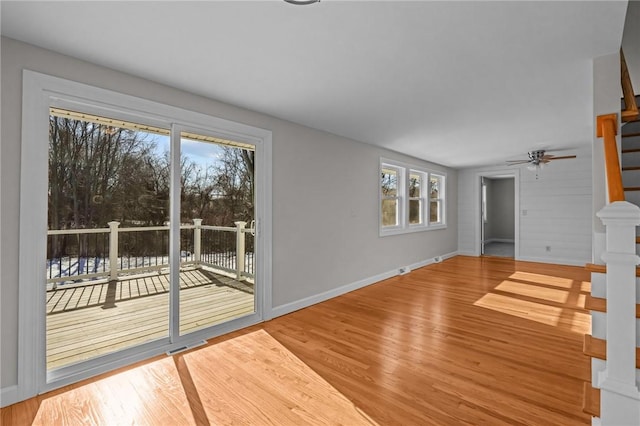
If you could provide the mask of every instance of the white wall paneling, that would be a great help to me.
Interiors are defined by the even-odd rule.
[[[583,265],[591,260],[592,221],[591,202],[592,183],[591,178],[591,151],[587,147],[570,152],[577,155],[577,159],[559,160],[551,163],[537,175],[524,167],[507,168],[498,166],[475,169],[466,169],[459,172],[459,254],[479,255],[480,197],[479,193],[480,176],[501,175],[507,173],[516,173],[519,177],[516,181],[516,195],[519,205],[516,216],[516,245],[516,259],[554,263]]]

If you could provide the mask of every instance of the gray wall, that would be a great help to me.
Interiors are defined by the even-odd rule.
[[[485,240],[495,239],[514,240],[515,236],[514,228],[515,224],[514,199],[514,195],[515,187],[513,178],[495,179],[486,178],[487,186],[487,222],[485,225]]]
[[[2,37],[1,162],[1,270],[0,274],[1,342],[0,386],[4,388],[17,384],[18,282],[19,206],[22,88],[22,69],[28,69],[271,130],[273,135],[273,303],[275,307],[315,295],[404,266],[457,251],[457,171],[358,142],[215,101],[8,39]],[[447,172],[447,229],[379,238],[378,233],[378,198],[379,160],[380,156]]]

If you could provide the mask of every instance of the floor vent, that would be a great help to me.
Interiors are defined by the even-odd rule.
[[[207,344],[207,341],[203,340],[202,341],[196,342],[192,344],[179,347],[175,349],[166,352],[166,356],[171,356],[197,347],[202,346]]]

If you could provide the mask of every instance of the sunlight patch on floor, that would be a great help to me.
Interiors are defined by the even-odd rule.
[[[264,330],[259,330],[202,349],[185,355],[185,360],[196,387],[200,393],[209,422],[213,424],[265,424],[294,425],[305,424],[314,425],[337,424],[370,426],[377,424],[336,389]]]
[[[536,286],[537,285],[526,284],[504,280],[494,289],[504,292],[512,293],[520,295],[549,301],[559,303],[566,303],[569,296],[569,291]]]
[[[558,325],[559,318],[562,313],[562,308],[549,306],[544,304],[521,300],[516,298],[492,293],[488,293],[475,302],[474,305],[522,318],[553,326]]]
[[[590,333],[591,318],[589,313],[579,311],[585,307],[586,297],[591,292],[591,283],[587,281],[582,281],[548,275],[517,271],[510,275],[508,279],[499,283],[495,288],[500,294],[490,293],[479,299],[474,305],[511,315],[562,328],[577,333]]]
[[[71,389],[54,391],[42,400],[32,424],[40,426],[94,424],[99,425],[148,424],[150,419],[161,424],[169,424],[194,425],[186,395],[180,386],[180,378],[171,358],[166,358],[112,375],[85,385],[75,386]],[[170,416],[162,413],[168,407],[172,408]],[[62,416],[57,415],[64,412]]]
[[[571,279],[564,278],[540,274],[530,273],[518,271],[509,276],[509,278],[515,280],[526,281],[537,284],[541,284],[558,287],[566,288],[568,289],[573,287],[575,281]]]
[[[329,383],[265,331],[260,330],[191,351],[165,358],[82,385],[55,391],[42,399],[32,425],[117,424],[172,424],[187,425],[210,424],[234,424],[321,425],[336,424],[372,426],[378,424]]]

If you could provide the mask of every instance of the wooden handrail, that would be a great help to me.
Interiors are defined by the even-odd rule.
[[[621,118],[622,122],[628,122],[637,120],[640,116],[640,114],[636,100],[635,95],[623,51],[621,48],[620,52],[621,74],[621,83],[625,108],[621,113]]]
[[[597,137],[604,137],[604,149],[605,163],[607,182],[610,203],[617,201],[625,201],[624,190],[622,182],[621,170],[618,153],[616,139],[618,121],[617,120],[617,114],[602,115],[597,117]]]

